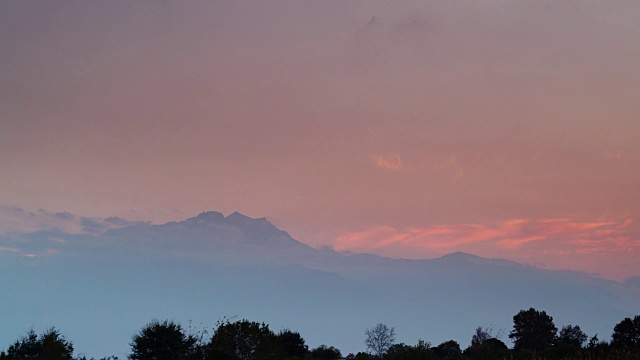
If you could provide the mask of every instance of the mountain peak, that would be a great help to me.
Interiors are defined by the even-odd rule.
[[[495,258],[487,258],[468,253],[458,251],[453,253],[447,254],[433,260],[444,261],[457,264],[473,264],[496,265],[505,266],[514,267],[512,266],[521,267],[527,267],[528,265],[523,264],[508,260]]]
[[[198,221],[209,222],[216,222],[220,221],[224,219],[224,215],[222,213],[214,211],[205,211],[196,216],[194,219]]]
[[[249,228],[267,230],[279,230],[270,222],[265,218],[252,218],[236,211],[225,217],[222,213],[215,211],[205,211],[194,217],[186,219],[183,223],[192,226],[207,226],[214,224],[228,226],[238,226],[245,229]]]
[[[194,217],[186,219],[187,222],[206,223],[219,223],[227,221],[238,222],[245,222],[249,221],[262,220],[266,221],[266,218],[254,219],[236,211],[232,213],[225,217],[221,212],[215,211],[204,211]]]
[[[254,220],[254,219],[247,216],[238,212],[239,211],[234,211],[234,212],[227,216],[226,219],[239,220]]]

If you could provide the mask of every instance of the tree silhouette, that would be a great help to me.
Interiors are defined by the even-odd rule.
[[[619,348],[629,349],[634,348],[640,348],[640,315],[636,315],[633,319],[630,318],[626,318],[619,323],[615,325],[613,334],[612,335],[612,346]]]
[[[438,357],[447,359],[459,357],[462,353],[460,346],[457,342],[453,340],[448,341],[444,342],[437,346],[433,348],[433,351]]]
[[[640,359],[640,315],[623,320],[615,326],[611,344],[599,340],[596,333],[590,340],[587,346],[583,346],[588,337],[577,325],[566,325],[559,332],[553,322],[553,318],[542,311],[532,308],[520,311],[513,317],[514,325],[509,337],[513,339],[516,352],[512,351],[501,341],[491,336],[493,330],[477,327],[470,345],[463,353],[455,340],[446,341],[435,347],[421,339],[416,346],[393,344],[396,330],[381,323],[365,331],[367,348],[374,353],[360,352],[356,354],[350,354],[344,359],[353,360],[370,360],[376,358],[388,360],[448,360],[461,359],[494,360],[511,358],[522,359]],[[286,329],[276,334],[266,324],[244,320],[233,322],[226,320],[218,322],[217,327],[208,344],[203,342],[206,331],[193,332],[189,325],[188,336],[179,324],[166,320],[161,322],[153,320],[142,328],[140,332],[132,337],[130,360],[338,360],[343,358],[339,349],[332,346],[322,345],[310,351],[301,335],[297,332]],[[88,360],[84,353],[73,359],[73,345],[63,337],[57,329],[51,328],[38,336],[33,329],[12,344],[6,352],[0,352],[0,360]],[[117,357],[107,357],[100,360],[117,360]]]
[[[276,360],[282,358],[282,352],[279,346],[276,336],[269,328],[267,324],[244,320],[240,320],[232,323],[228,322],[220,324],[216,330],[211,340],[210,347],[207,358],[219,360]]]
[[[285,356],[290,359],[297,358],[302,358],[309,353],[308,347],[305,342],[301,335],[297,332],[287,329],[279,332],[277,336],[277,340]]]
[[[387,350],[385,355],[385,359],[390,360],[398,360],[411,358],[411,355],[413,351],[413,347],[400,342],[399,344],[394,344],[390,346]]]
[[[528,310],[522,310],[513,317],[514,326],[509,336],[514,342],[514,350],[520,350],[541,351],[551,347],[554,342],[557,330],[552,317],[547,315],[545,311],[539,311],[532,308]]]
[[[402,343],[391,345],[387,350],[384,356],[384,360],[430,360],[435,358],[435,353],[431,347],[430,343],[428,343],[422,340],[419,340],[417,345],[411,346]]]
[[[365,342],[367,349],[372,351],[378,358],[382,358],[388,348],[392,345],[395,340],[395,330],[393,327],[389,328],[386,324],[379,323],[371,329],[366,329],[365,332],[366,337]]]
[[[372,360],[373,358],[370,354],[363,352],[358,352],[357,354],[349,353],[345,358],[345,360]],[[394,358],[389,358],[392,359]]]
[[[505,359],[508,357],[509,350],[506,344],[500,340],[496,338],[490,338],[485,340],[481,345],[471,346],[465,350],[465,355],[472,359],[492,360]]]
[[[598,359],[605,358],[606,353],[609,351],[609,345],[607,342],[599,340],[597,334],[590,338],[588,343],[586,347],[586,351],[590,359]]]
[[[193,337],[185,335],[181,325],[166,320],[162,322],[154,320],[141,329],[139,334],[134,335],[131,344],[131,353],[128,359],[135,360],[165,360],[188,359],[193,356],[195,341]]]
[[[58,360],[71,360],[73,352],[73,345],[62,336],[58,330],[52,327],[38,337],[33,329],[29,330],[26,335],[18,340],[9,347],[6,354],[2,353],[1,359],[11,359]]]
[[[312,355],[314,359],[321,360],[338,360],[342,358],[342,354],[341,354],[340,350],[332,346],[320,345],[319,347],[315,348],[311,351],[311,355]]]
[[[589,337],[583,332],[582,332],[579,326],[566,325],[560,330],[556,339],[553,349],[546,354],[554,358],[562,359],[577,358],[582,354],[582,345]]]
[[[574,346],[578,348],[582,348],[583,344],[587,341],[588,337],[578,326],[567,325],[563,327],[559,332],[555,343],[560,343],[569,344]]]
[[[488,330],[485,329],[481,327],[477,327],[473,336],[472,337],[471,342],[471,346],[478,346],[482,345],[485,341],[493,337]]]
[[[476,328],[471,340],[471,346],[480,346],[486,341],[490,339],[499,339],[503,333],[502,329],[497,332],[496,335],[493,335],[493,328],[491,327],[484,328],[480,326]]]

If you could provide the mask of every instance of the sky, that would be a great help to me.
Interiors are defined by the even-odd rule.
[[[5,0],[0,5],[0,205],[46,215],[64,212],[92,218],[117,218],[158,223],[188,218],[209,210],[267,218],[298,240],[316,247],[329,246],[343,252],[369,252],[391,257],[430,258],[457,251],[508,259],[551,269],[573,269],[616,280],[640,275],[640,120],[640,42],[639,2],[635,0],[335,1],[110,1],[106,2]]]

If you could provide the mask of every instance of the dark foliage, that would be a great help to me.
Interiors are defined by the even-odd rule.
[[[634,349],[640,348],[640,315],[638,315],[633,318],[626,318],[619,323],[615,325],[612,337],[612,346],[619,349]]]
[[[433,348],[433,353],[440,359],[454,359],[459,358],[462,353],[460,346],[457,342],[453,340],[448,341],[444,342],[437,346]]]
[[[320,345],[319,347],[312,349],[311,353],[314,359],[321,360],[338,360],[342,358],[342,354],[341,354],[340,350],[332,346]]]
[[[73,345],[62,336],[58,330],[54,328],[50,328],[39,336],[35,333],[33,329],[28,331],[26,335],[18,340],[8,348],[7,352],[0,355],[0,360],[20,360],[24,359],[43,360],[71,360],[73,353]]]
[[[375,358],[369,354],[365,352],[359,352],[356,354],[351,354],[351,353],[345,357],[345,360],[372,360]]]
[[[131,353],[128,359],[135,360],[169,360],[196,359],[195,348],[196,341],[193,337],[185,335],[181,325],[175,323],[167,320],[160,322],[154,320],[148,324],[141,330],[139,334],[134,335],[131,344]]]
[[[472,342],[472,345],[464,351],[465,358],[479,360],[496,360],[501,359],[508,358],[509,350],[505,343],[498,339],[494,338],[488,338],[480,342]]]
[[[556,336],[557,329],[553,322],[553,318],[544,311],[539,311],[532,308],[528,310],[522,310],[513,317],[514,327],[509,336],[514,342],[514,350],[519,351],[523,350],[525,351],[540,352],[552,347]]]
[[[571,345],[577,348],[581,348],[588,338],[588,336],[581,330],[579,326],[566,325],[562,328],[558,334],[556,341],[557,344],[566,344]]]
[[[577,326],[567,325],[561,329],[556,338],[553,348],[549,353],[554,358],[569,358],[580,357],[583,352],[583,345],[589,337]]]
[[[633,318],[626,318],[615,326],[612,344],[599,340],[597,334],[589,339],[579,326],[567,325],[558,332],[551,317],[544,312],[532,308],[519,312],[514,318],[514,329],[509,336],[515,341],[514,350],[509,350],[506,344],[491,335],[491,330],[477,328],[469,347],[462,352],[458,343],[452,340],[444,342],[433,348],[429,343],[421,340],[414,346],[401,343],[385,346],[385,352],[373,354],[362,352],[347,355],[346,360],[371,360],[380,358],[386,360],[500,360],[504,359],[551,360],[557,359],[568,360],[623,360],[640,359],[640,315]],[[152,321],[132,338],[130,360],[334,360],[343,359],[340,350],[332,346],[322,345],[310,351],[299,333],[287,329],[275,334],[266,324],[243,320],[234,322],[226,321],[218,323],[210,342],[205,341],[206,330],[187,335],[179,324],[169,321]],[[32,330],[9,346],[7,350],[0,353],[0,360],[73,360],[73,345],[62,336],[58,330],[51,328],[39,336]],[[387,338],[394,336],[393,329],[380,326],[379,334],[387,334]],[[99,360],[118,360],[118,357],[106,357]],[[74,360],[87,360],[87,356],[81,355]],[[193,333],[190,325],[188,333]]]
[[[224,360],[278,360],[284,357],[276,336],[269,328],[267,324],[243,320],[232,322],[221,323],[216,330],[212,338],[207,355],[207,359]]]
[[[385,360],[427,360],[436,358],[429,343],[420,340],[416,346],[411,346],[404,344],[395,344],[390,347],[384,357]]]
[[[279,344],[284,356],[288,359],[301,359],[310,352],[309,351],[308,347],[305,343],[305,341],[299,333],[287,329],[288,330],[281,330],[277,336],[277,341]]]

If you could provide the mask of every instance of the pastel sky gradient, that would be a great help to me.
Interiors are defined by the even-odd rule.
[[[637,0],[327,1],[47,1],[4,0],[0,8],[0,203],[30,210],[65,211],[89,217],[111,217],[158,222],[188,218],[206,210],[239,211],[251,217],[266,217],[297,239],[314,246],[330,245],[341,251],[363,251],[398,257],[432,257],[459,250],[487,257],[501,257],[555,269],[575,269],[619,280],[640,273],[640,4]]]

